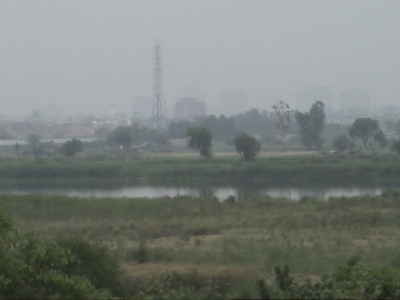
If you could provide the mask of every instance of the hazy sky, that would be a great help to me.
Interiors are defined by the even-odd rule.
[[[400,103],[400,1],[342,1],[188,0],[72,1],[42,0],[0,1],[0,87],[1,115],[28,114],[34,109],[47,104],[62,105],[66,113],[100,114],[112,110],[132,112],[132,98],[151,96],[153,88],[154,43],[158,38],[162,48],[162,63],[165,95],[169,111],[186,87],[196,87],[203,93],[210,113],[220,108],[221,91],[238,87],[248,92],[250,105],[268,110],[276,100],[283,99],[295,108],[300,107],[295,98],[309,85],[330,85],[335,94],[346,88],[368,89],[377,104]],[[151,109],[149,101],[142,106]]]

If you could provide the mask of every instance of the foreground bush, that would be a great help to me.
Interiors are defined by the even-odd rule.
[[[259,282],[259,289],[261,298],[265,299],[272,298],[297,299],[399,299],[400,295],[400,274],[395,270],[385,266],[369,266],[359,265],[356,259],[350,259],[346,265],[340,267],[332,273],[323,276],[317,280],[304,279],[296,280],[289,274],[288,266],[281,270],[278,266],[275,270],[277,288],[272,286],[268,286],[262,281]]]
[[[112,296],[110,286],[103,280],[102,276],[109,276],[109,271],[113,277],[110,281],[113,285],[118,278],[117,274],[118,266],[111,262],[109,252],[104,248],[99,247],[81,239],[77,239],[54,241],[40,240],[31,233],[19,231],[6,216],[0,210],[0,299],[106,299]]]

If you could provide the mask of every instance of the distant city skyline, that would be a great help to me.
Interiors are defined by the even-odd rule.
[[[165,97],[170,117],[176,102],[187,87],[196,87],[203,93],[208,113],[219,113],[221,106],[221,95],[225,90],[238,89],[247,93],[247,107],[268,110],[279,100],[289,103],[294,109],[305,110],[309,108],[298,99],[308,86],[329,86],[334,100],[346,89],[368,90],[370,97],[370,105],[374,108],[383,105],[396,105],[400,97],[400,42],[398,35],[400,2],[363,0],[345,1],[285,1],[208,0],[196,1],[174,0],[164,1],[150,0],[90,1],[80,0],[58,1],[39,0],[35,1],[0,1],[0,34],[2,41],[0,48],[0,116],[28,115],[34,110],[47,105],[63,106],[65,115],[77,114],[100,115],[112,110],[132,114],[132,99],[139,97],[152,97],[154,76],[154,43],[160,40]]]

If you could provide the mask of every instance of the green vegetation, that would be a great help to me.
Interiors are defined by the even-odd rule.
[[[207,129],[203,127],[198,128],[194,127],[188,128],[187,135],[189,138],[189,144],[190,148],[194,149],[199,151],[200,154],[203,158],[208,159],[212,158],[212,154],[211,150],[212,144],[212,138],[213,136],[211,132]]]
[[[75,139],[71,139],[63,144],[61,148],[61,153],[66,156],[68,157],[72,157],[73,156],[77,153],[82,151],[82,142],[79,140]]]
[[[299,133],[301,140],[301,142],[308,150],[313,149],[321,149],[323,142],[320,136],[322,132],[325,125],[325,114],[324,110],[325,106],[321,101],[316,101],[312,106],[309,112],[302,113],[298,111],[295,116],[297,122],[299,126]]]
[[[295,185],[299,186],[322,185],[383,185],[387,186],[399,184],[400,180],[400,161],[398,155],[368,155],[360,154],[350,155],[323,156],[313,153],[308,155],[296,156],[266,157],[261,154],[256,161],[244,161],[240,158],[235,156],[215,156],[213,160],[204,161],[195,157],[167,155],[163,156],[155,156],[121,152],[112,154],[90,153],[76,155],[73,160],[60,156],[51,157],[43,156],[37,163],[30,157],[0,158],[0,186],[7,187],[15,186],[34,187],[50,185],[54,186],[113,186],[147,184],[169,184],[192,185],[213,184],[217,185],[226,184],[246,184],[268,186],[282,186]]]
[[[236,151],[241,155],[242,155],[245,160],[252,160],[257,156],[259,152],[261,147],[261,143],[258,141],[252,136],[245,133],[238,135],[235,137],[233,142],[235,146]]]
[[[342,151],[352,148],[354,148],[354,145],[350,139],[347,135],[341,134],[333,140],[333,146],[335,150]]]
[[[274,125],[280,132],[281,135],[284,136],[289,128],[291,121],[291,115],[290,117],[291,112],[288,104],[282,101],[278,101],[272,108],[274,111],[273,113]]]
[[[125,148],[129,148],[134,140],[132,128],[131,126],[120,126],[111,131],[107,138],[107,141],[110,145],[121,146]]]
[[[92,243],[77,237],[51,240],[40,239],[30,232],[19,229],[0,212],[0,299],[107,299],[119,288],[116,284],[122,277],[119,264],[114,255],[112,255],[108,248],[97,243]]]
[[[398,140],[394,140],[391,145],[391,150],[395,151],[396,153],[400,155],[400,139],[396,139]]]
[[[357,118],[352,125],[349,130],[350,135],[353,139],[357,140],[361,140],[364,148],[367,148],[373,141],[378,142],[381,147],[387,145],[387,141],[384,132],[380,129],[378,121],[370,118]]]
[[[84,282],[90,293],[105,293],[128,299],[180,299],[191,298],[200,299],[259,298],[269,296],[273,298],[352,298],[374,299],[379,298],[396,299],[399,295],[399,283],[400,257],[398,253],[399,233],[400,198],[398,192],[390,191],[381,196],[368,196],[349,198],[333,198],[325,202],[304,198],[297,202],[267,197],[256,197],[241,201],[230,198],[221,203],[210,197],[200,199],[187,197],[148,199],[81,199],[63,196],[0,196],[0,204],[3,210],[25,226],[29,226],[35,233],[35,260],[31,261],[24,251],[31,251],[32,247],[18,248],[13,252],[2,252],[2,255],[13,255],[14,259],[0,260],[0,268],[6,268],[5,262],[18,261],[23,265],[39,264],[38,275],[27,273],[24,280],[43,274],[45,280],[48,272],[58,272],[71,283],[62,295],[44,293],[41,286],[50,282],[48,291],[58,291],[64,284],[60,278],[59,286],[52,288],[52,281],[35,281],[35,286],[23,281],[28,291],[33,290],[31,298],[66,298],[78,282]],[[5,236],[11,229],[10,221],[4,215],[0,219],[4,248],[13,240]],[[25,274],[10,266],[6,275],[16,279]],[[65,261],[60,253],[67,253],[76,259]],[[117,258],[122,267],[122,275],[112,257]],[[29,235],[20,235],[24,242],[17,245],[26,245]],[[51,269],[47,267],[53,260],[57,261]]]
[[[39,145],[40,141],[40,136],[36,134],[32,134],[28,136],[27,139],[28,144],[32,147]]]

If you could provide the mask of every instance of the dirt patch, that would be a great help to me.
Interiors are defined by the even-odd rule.
[[[136,277],[146,277],[150,276],[159,275],[166,272],[189,273],[194,272],[200,276],[208,277],[212,276],[221,275],[225,275],[231,277],[238,278],[242,278],[245,276],[255,275],[256,270],[249,268],[232,267],[228,266],[208,265],[177,264],[177,263],[166,264],[160,263],[149,263],[145,264],[131,263],[127,263],[122,266],[125,272],[129,275]]]

